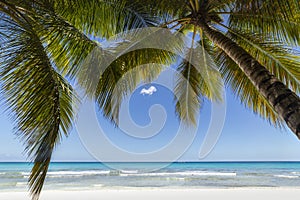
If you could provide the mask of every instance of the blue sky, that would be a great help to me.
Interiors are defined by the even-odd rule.
[[[283,131],[277,130],[266,122],[241,105],[239,101],[235,99],[230,90],[226,90],[226,99],[227,112],[224,127],[218,142],[209,155],[204,160],[199,160],[199,149],[202,143],[210,121],[210,103],[206,100],[200,114],[200,124],[197,133],[197,135],[192,144],[179,160],[182,161],[273,161],[277,160],[294,161],[300,161],[300,143],[290,130]],[[167,115],[166,123],[161,131],[153,137],[146,139],[133,139],[127,136],[104,118],[99,115],[99,123],[111,141],[120,147],[130,151],[146,152],[155,150],[163,147],[174,138],[179,125],[178,120],[175,114],[173,96],[171,91],[161,85],[155,84],[140,85],[135,91],[129,101],[130,113],[135,123],[141,126],[145,126],[151,122],[148,113],[150,107],[156,104],[161,104],[164,108]],[[23,153],[23,146],[13,133],[13,126],[7,115],[4,114],[4,106],[0,111],[0,125],[1,129],[0,134],[0,161],[23,161],[27,158]],[[64,139],[61,145],[54,151],[53,161],[95,161],[81,141],[75,128],[73,129],[69,137]],[[151,86],[155,86],[156,90],[152,95],[143,95],[139,93],[143,88],[147,89]],[[85,116],[87,120],[91,116]]]

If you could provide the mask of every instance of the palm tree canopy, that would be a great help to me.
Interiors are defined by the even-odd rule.
[[[60,142],[62,135],[68,135],[74,119],[73,105],[78,99],[69,82],[76,81],[86,90],[88,95],[94,96],[105,117],[118,124],[118,110],[123,98],[127,96],[141,81],[151,81],[157,77],[163,68],[155,68],[150,63],[172,64],[178,59],[174,54],[163,50],[151,49],[141,49],[127,53],[114,60],[101,75],[90,83],[86,83],[86,78],[93,74],[88,67],[93,62],[100,62],[114,54],[101,45],[101,41],[136,28],[151,27],[155,26],[169,28],[171,32],[192,35],[194,40],[189,50],[199,47],[206,53],[197,58],[205,68],[212,69],[218,67],[226,85],[230,87],[243,104],[278,127],[284,126],[284,120],[278,116],[271,104],[258,91],[250,80],[234,61],[217,45],[211,41],[197,22],[201,20],[240,46],[294,92],[299,95],[300,59],[293,46],[298,46],[300,42],[300,21],[299,2],[295,0],[282,1],[276,0],[137,0],[74,0],[0,0],[0,55],[1,93],[15,123],[16,131],[25,144],[25,149],[35,163],[29,181],[33,199],[38,199],[43,185],[54,148]],[[212,100],[221,100],[219,78],[214,71],[210,71],[211,82],[205,81],[204,77],[191,63],[195,56],[192,51],[188,51],[186,60],[181,60],[177,68],[179,74],[174,92],[180,98],[175,99],[178,116],[188,123],[195,122],[195,117],[204,98]],[[131,82],[124,84],[119,97],[112,102],[112,93],[118,82],[128,71]],[[145,65],[139,71],[133,70],[140,65]],[[91,84],[97,84],[96,90],[91,90]],[[208,61],[210,55],[216,65]]]
[[[220,67],[220,71],[222,74],[227,86],[229,86],[244,105],[252,110],[263,118],[269,121],[277,127],[284,127],[284,120],[278,116],[270,104],[257,90],[250,80],[230,57],[214,43],[205,42],[207,39],[201,28],[197,25],[197,21],[202,20],[210,25],[210,27],[221,32],[244,49],[260,63],[264,66],[281,81],[297,94],[299,94],[299,78],[300,80],[299,56],[293,47],[299,45],[300,38],[299,33],[299,3],[296,1],[287,1],[283,6],[281,1],[262,1],[258,0],[246,1],[232,1],[234,0],[222,1],[215,0],[207,1],[203,0],[179,1],[175,3],[167,0],[159,1],[134,1],[137,3],[148,5],[152,15],[162,17],[161,26],[171,28],[184,33],[193,32],[200,37],[200,43],[204,43],[205,50],[210,53]]]

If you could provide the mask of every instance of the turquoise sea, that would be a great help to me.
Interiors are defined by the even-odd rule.
[[[296,187],[300,188],[300,162],[202,162],[198,163],[192,162],[171,164],[166,167],[153,171],[145,170],[160,165],[159,163],[114,163],[114,169],[102,163],[72,162],[56,162],[51,164],[44,189],[57,190],[87,190],[131,188],[206,188],[230,188],[253,187]],[[0,191],[27,191],[27,181],[30,171],[32,165],[28,163],[0,163]]]

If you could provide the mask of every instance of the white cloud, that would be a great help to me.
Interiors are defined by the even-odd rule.
[[[144,88],[141,90],[140,94],[147,95],[151,95],[157,91],[156,87],[152,86],[149,88],[148,89]]]

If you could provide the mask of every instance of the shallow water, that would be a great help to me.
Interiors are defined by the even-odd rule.
[[[110,163],[108,166],[101,163],[51,163],[45,185],[45,189],[66,190],[88,190],[114,188],[126,188],[130,187],[137,188],[223,188],[250,187],[296,187],[300,188],[300,162],[245,162],[191,163],[174,163],[169,165],[166,163],[163,164],[159,163]],[[0,163],[0,190],[27,190],[27,181],[30,171],[32,165],[28,163]],[[158,168],[162,166],[167,166],[163,168]]]

